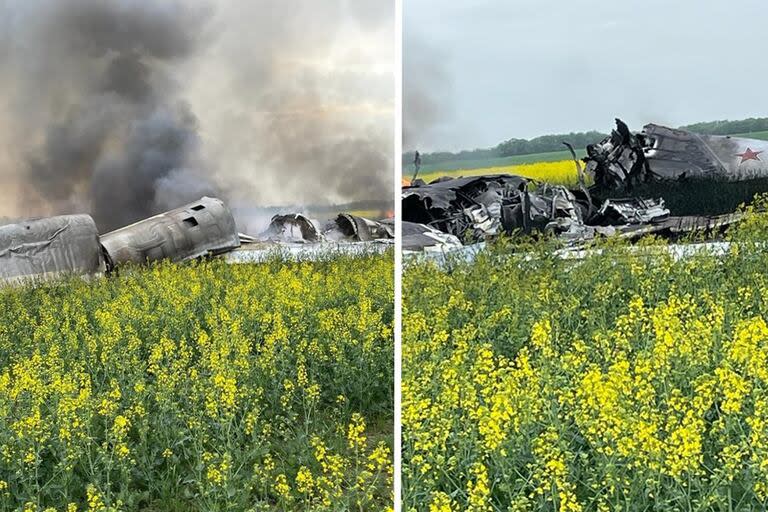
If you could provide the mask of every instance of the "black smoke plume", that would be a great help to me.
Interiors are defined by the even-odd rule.
[[[16,141],[18,171],[22,189],[31,198],[31,213],[63,213],[90,210],[102,230],[111,229],[154,213],[169,201],[158,195],[159,186],[175,176],[193,177],[197,184],[204,180],[205,167],[199,157],[198,123],[167,70],[195,54],[201,41],[200,35],[212,11],[179,2],[72,0],[66,1],[6,2],[3,6],[11,47],[2,60],[4,89],[14,100],[12,117],[19,131],[10,129]],[[181,182],[174,190],[179,201],[193,200]],[[194,168],[193,176],[180,171]],[[213,184],[202,188],[214,192]]]
[[[385,64],[374,69],[361,47],[374,40],[382,49],[391,46],[392,9],[377,1],[230,2],[222,0],[66,0],[0,0],[0,176],[7,182],[1,215],[24,216],[90,211],[102,231],[118,227],[207,194],[215,194],[235,205],[304,205],[387,198],[391,197],[392,101],[393,84],[389,50],[379,51]],[[344,42],[341,33],[360,40]]]

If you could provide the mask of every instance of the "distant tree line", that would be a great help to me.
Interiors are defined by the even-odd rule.
[[[602,140],[608,135],[595,131],[540,136],[529,140],[525,139],[510,139],[500,143],[492,148],[475,149],[456,152],[434,152],[421,155],[422,165],[427,165],[451,161],[474,160],[551,152],[564,150],[563,141],[570,142],[576,148],[583,148],[588,144]],[[403,166],[409,165],[413,163],[415,152],[411,151],[403,154]]]
[[[582,149],[591,143],[598,142],[608,135],[597,131],[571,133],[540,136],[529,140],[525,139],[510,139],[500,143],[492,148],[465,150],[457,152],[438,152],[421,154],[422,165],[436,164],[449,161],[476,160],[551,152],[564,150],[563,141],[570,142],[576,148]],[[704,134],[727,135],[753,132],[768,131],[768,118],[748,118],[750,119],[731,121],[726,120],[697,123],[680,127],[683,129]],[[403,154],[403,167],[413,164],[415,153],[411,151]]]
[[[597,131],[595,131],[540,136],[529,140],[523,139],[510,139],[499,144],[494,149],[500,157],[512,156],[559,151],[564,150],[563,140],[569,142],[576,148],[583,148],[587,145],[604,139],[607,135]]]
[[[717,135],[729,135],[756,132],[768,131],[768,118],[749,118],[747,119],[733,121],[725,120],[697,123],[681,127],[683,129],[699,133]]]

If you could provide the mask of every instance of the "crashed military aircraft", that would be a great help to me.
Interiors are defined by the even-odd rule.
[[[0,282],[14,283],[30,279],[46,279],[64,275],[94,276],[107,274],[128,263],[141,264],[163,260],[178,262],[198,258],[225,254],[230,262],[260,261],[280,248],[301,256],[309,246],[321,246],[327,252],[342,244],[358,248],[378,241],[390,244],[394,236],[393,222],[379,222],[348,214],[342,214],[319,229],[315,222],[300,214],[276,215],[265,232],[256,237],[239,234],[232,213],[222,200],[205,196],[199,200],[108,233],[100,235],[93,219],[88,215],[68,215],[24,221],[0,226]]]
[[[321,224],[300,213],[276,215],[273,217],[268,228],[256,239],[263,242],[306,243],[347,241],[348,242],[361,242],[390,239],[394,239],[394,227],[392,222],[374,221],[366,218],[345,213],[341,213],[334,219]]]
[[[0,281],[15,282],[30,276],[49,278],[68,273],[75,273],[81,275],[96,275],[107,271],[105,254],[99,240],[98,230],[94,221],[89,215],[66,215],[49,218],[29,220],[19,223],[0,226]]]
[[[67,274],[87,275],[92,276],[110,272],[127,262],[144,263],[165,259],[180,261],[234,250],[241,245],[231,212],[219,199],[204,197],[198,201],[100,236],[94,221],[88,214],[69,215],[31,220],[0,226],[0,281],[14,282],[30,278],[44,279]]]
[[[599,236],[616,235],[630,239],[653,233],[673,238],[695,231],[712,233],[739,220],[738,205],[751,200],[755,193],[768,191],[768,158],[764,161],[759,157],[763,152],[768,157],[768,142],[738,137],[703,135],[648,123],[640,133],[632,133],[624,122],[616,118],[616,129],[604,140],[588,146],[584,169],[569,143],[578,174],[579,186],[573,189],[512,175],[491,175],[455,178],[443,177],[428,184],[418,179],[402,189],[403,220],[423,225],[473,244],[501,234],[551,232],[572,245],[582,243]],[[410,250],[442,250],[443,246],[433,243],[414,247]],[[586,186],[587,176],[591,179],[593,185]]]
[[[607,189],[620,189],[652,181],[674,181],[693,180],[739,182],[768,178],[768,160],[762,161],[759,155],[768,150],[768,141],[717,135],[703,135],[653,124],[646,125],[640,133],[632,133],[624,122],[616,118],[616,128],[609,137],[598,143],[587,145],[586,169],[594,178],[596,187]]]
[[[230,251],[241,245],[233,215],[220,199],[204,197],[197,201],[168,212],[157,215],[103,235],[100,240],[111,267],[130,262],[139,264],[166,259],[173,261],[181,261]]]
[[[372,252],[382,252],[391,247],[394,241],[394,219],[388,219],[377,221],[343,212],[333,219],[322,222],[312,219],[301,213],[274,215],[267,229],[257,236],[240,238],[247,245],[238,250],[226,254],[227,261],[234,263],[244,263],[264,261],[277,253],[282,257],[294,259],[315,259],[337,254],[360,255]]]

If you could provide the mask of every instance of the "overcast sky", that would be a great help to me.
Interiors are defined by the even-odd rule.
[[[654,0],[610,2],[595,0],[453,0],[409,0],[404,3],[404,149],[449,150],[489,147],[509,138],[529,138],[545,134],[612,128],[614,117],[620,117],[637,131],[647,122],[674,125],[721,119],[735,119],[768,115],[768,56],[768,12],[764,1],[750,0],[707,2],[692,0],[663,1]]]

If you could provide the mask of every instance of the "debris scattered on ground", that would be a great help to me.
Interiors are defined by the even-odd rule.
[[[653,124],[646,125],[641,133],[632,133],[622,120],[616,119],[616,128],[605,140],[588,145],[583,167],[569,144],[579,178],[579,186],[574,189],[509,174],[465,177],[442,177],[428,183],[416,178],[402,188],[403,220],[452,236],[443,243],[426,240],[421,244],[416,240],[408,244],[408,251],[451,250],[457,239],[467,244],[477,244],[504,234],[552,233],[571,245],[579,245],[600,236],[619,236],[632,239],[652,233],[674,239],[691,232],[719,233],[722,228],[738,221],[742,216],[735,211],[738,204],[749,201],[755,193],[768,191],[768,141],[726,136],[703,135]],[[765,163],[759,156],[765,152]]]

